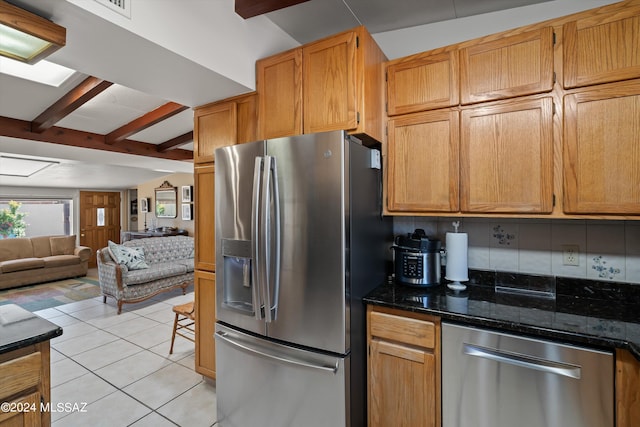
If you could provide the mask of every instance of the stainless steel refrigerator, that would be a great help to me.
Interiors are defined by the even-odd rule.
[[[366,426],[366,357],[365,310],[361,298],[384,280],[392,233],[390,218],[382,217],[382,186],[378,155],[341,131],[323,133],[263,141],[220,148],[215,151],[216,293],[216,376],[218,425],[225,427],[269,427]]]

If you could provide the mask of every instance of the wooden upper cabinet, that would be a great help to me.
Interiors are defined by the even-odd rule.
[[[386,57],[363,26],[257,61],[256,70],[256,85],[258,94],[259,138],[263,139],[334,130],[346,130],[353,134],[361,134],[383,142],[384,130],[383,90],[384,86],[383,65]]]
[[[356,54],[358,34],[351,31],[307,45],[303,49],[304,133],[313,133],[321,131],[346,129],[345,130],[357,129],[358,124],[358,102],[357,65]]]
[[[257,140],[257,95],[255,91],[196,108],[194,116],[194,164],[214,162],[214,150],[220,147],[253,141]]]
[[[359,27],[303,46],[303,91],[304,97],[303,120],[304,133],[312,133],[333,130],[347,130],[354,134],[362,134],[379,141],[384,141],[384,102],[383,91],[384,87],[383,64],[386,60],[384,54],[364,27]]]
[[[602,16],[598,15],[570,22],[564,25],[563,29],[564,65],[564,87],[569,88],[636,78],[640,77],[640,11],[640,7],[629,7],[614,14]]]
[[[463,110],[461,121],[461,147],[460,151],[461,167],[461,211],[471,213],[481,212],[494,213],[550,213],[553,208],[553,101],[549,97],[540,99],[517,100]]]
[[[387,209],[391,212],[457,212],[459,207],[459,112],[451,110],[437,110],[395,118],[389,121],[389,133],[387,147],[387,194],[388,198]]]
[[[387,114],[391,116],[458,105],[459,101],[459,78],[458,51],[449,51],[451,52],[437,53],[427,52],[387,62]]]
[[[460,50],[461,104],[468,104],[550,91],[553,86],[554,75],[553,66],[553,53],[554,35],[551,26],[540,29],[498,39],[494,41],[482,43],[464,48]]]
[[[256,141],[258,139],[257,132],[258,119],[257,112],[257,92],[252,92],[252,93],[236,97],[234,102],[236,103],[236,141],[238,144]]]
[[[564,97],[564,201],[563,208],[566,213],[588,214],[623,214],[636,215],[640,213],[640,79],[587,89]]]
[[[259,128],[258,135],[260,139],[265,139],[302,134],[302,48],[297,48],[266,58],[256,61],[256,90],[258,94],[258,106]]]
[[[194,163],[199,163],[214,162],[214,150],[219,147],[235,144],[237,140],[237,131],[236,127],[237,119],[237,108],[235,102],[226,102],[205,106],[200,108],[196,108],[194,118]]]

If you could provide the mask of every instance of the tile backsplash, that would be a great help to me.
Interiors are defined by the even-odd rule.
[[[444,247],[447,232],[455,231],[451,222],[460,221],[459,232],[469,233],[468,264],[471,269],[502,271],[632,283],[640,284],[640,222],[630,221],[568,220],[532,219],[476,218],[418,217],[394,217],[394,235],[411,232],[418,227],[424,229],[428,236],[440,239]],[[567,244],[577,248],[577,265],[565,265],[563,251]]]

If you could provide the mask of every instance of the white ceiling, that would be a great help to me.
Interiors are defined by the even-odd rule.
[[[131,18],[126,18],[106,8],[95,0],[8,0],[13,4],[32,11],[67,28],[67,45],[49,57],[51,61],[79,71],[58,89],[0,73],[0,116],[31,121],[66,93],[90,75],[116,83],[55,125],[104,135],[169,101],[193,107],[253,90],[254,72],[253,65],[256,59],[362,24],[375,36],[397,35],[403,28],[449,20],[548,1],[550,5],[566,5],[570,9],[584,9],[614,2],[606,0],[314,0],[245,21],[233,12],[233,0],[131,0]],[[117,189],[128,188],[173,172],[192,172],[192,163],[114,153],[18,139],[0,136],[0,154],[23,155],[33,158],[41,157],[61,162],[27,178],[0,176],[0,186],[60,187],[94,189]],[[189,109],[128,138],[155,145],[193,130],[193,110]],[[394,52],[384,51],[391,60]],[[192,144],[180,148],[192,150]]]
[[[300,4],[267,14],[268,18],[302,44],[360,25],[365,25],[372,34],[454,19],[545,2],[550,0],[384,0],[311,0]]]

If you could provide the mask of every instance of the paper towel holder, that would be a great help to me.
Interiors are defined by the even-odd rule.
[[[446,285],[448,288],[455,291],[462,291],[466,289],[466,285],[462,284],[461,281],[468,281],[468,264],[466,252],[467,250],[467,237],[466,233],[458,233],[458,229],[460,225],[459,220],[452,223],[454,229],[454,233],[447,233],[447,259],[445,279],[452,281]],[[455,243],[464,245],[458,249],[463,249],[465,253],[464,260],[460,260],[454,265],[454,264],[449,257],[449,245],[453,246],[454,239],[459,239],[453,236],[458,236],[463,241]]]
[[[456,291],[461,291],[466,290],[467,286],[463,284],[459,281],[453,281],[449,283],[448,282],[447,287],[450,289]],[[452,280],[450,279],[446,278],[448,279],[446,280]]]

